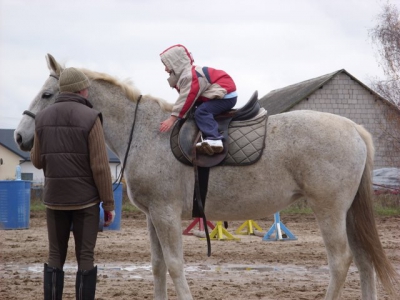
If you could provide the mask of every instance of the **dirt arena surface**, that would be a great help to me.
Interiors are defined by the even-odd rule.
[[[261,237],[237,235],[241,241],[212,241],[212,255],[208,258],[206,241],[193,236],[183,236],[186,274],[194,299],[317,299],[323,299],[329,277],[325,249],[313,215],[289,215],[285,214],[281,216],[283,222],[299,239],[295,241],[273,242],[263,242]],[[153,299],[153,281],[151,273],[149,243],[144,215],[140,213],[127,213],[123,212],[120,231],[106,231],[99,233],[95,259],[99,269],[96,299]],[[1,230],[0,235],[0,299],[43,299],[42,286],[42,269],[47,256],[47,236],[44,212],[31,213],[30,229],[22,230]],[[400,217],[378,217],[377,221],[382,243],[395,268],[400,272]],[[74,289],[76,266],[72,235],[65,270],[64,299],[75,299]],[[361,299],[359,278],[356,268],[352,265],[349,272],[341,299]],[[272,226],[273,217],[256,221],[266,231]],[[168,289],[169,299],[176,299],[174,287],[168,276]],[[230,222],[228,231],[233,234],[243,222]],[[378,299],[389,299],[381,286],[378,286],[379,295]],[[183,230],[191,221],[182,221]]]

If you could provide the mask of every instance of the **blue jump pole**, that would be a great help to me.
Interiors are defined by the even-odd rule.
[[[263,237],[263,241],[280,241],[293,240],[297,240],[297,238],[280,220],[280,216],[279,212],[278,212],[274,214],[274,223],[268,231]],[[275,237],[271,239],[271,235],[275,232]]]

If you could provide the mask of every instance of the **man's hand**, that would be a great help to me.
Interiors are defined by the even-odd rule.
[[[115,216],[115,212],[114,210],[112,211],[104,211],[104,227],[107,227],[111,225],[114,220]]]

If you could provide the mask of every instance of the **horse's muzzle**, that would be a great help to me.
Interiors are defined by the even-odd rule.
[[[34,139],[33,138],[27,142],[24,142],[22,137],[18,132],[15,137],[15,140],[19,147],[22,151],[27,151],[27,152],[31,151],[32,147],[33,147],[33,143]]]

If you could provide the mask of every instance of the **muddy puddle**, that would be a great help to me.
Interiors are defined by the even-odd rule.
[[[256,274],[269,273],[280,273],[298,275],[313,273],[314,274],[329,275],[329,271],[328,267],[304,267],[296,265],[259,265],[237,264],[211,265],[199,264],[200,265],[190,264],[185,264],[185,274],[189,278],[194,278],[197,276],[205,276],[218,273],[226,275],[228,274],[235,275],[247,274],[252,273]],[[143,264],[137,265],[126,263],[109,263],[105,264],[97,264],[98,270],[100,276],[107,276],[107,278],[117,278],[144,279],[152,279],[152,270],[150,264]],[[0,266],[0,278],[3,278],[11,273],[31,277],[42,276],[43,268],[43,264],[32,264],[30,265],[7,263]],[[65,264],[64,271],[66,276],[75,276],[76,269],[76,265],[70,264]],[[354,267],[349,272],[357,271]]]

